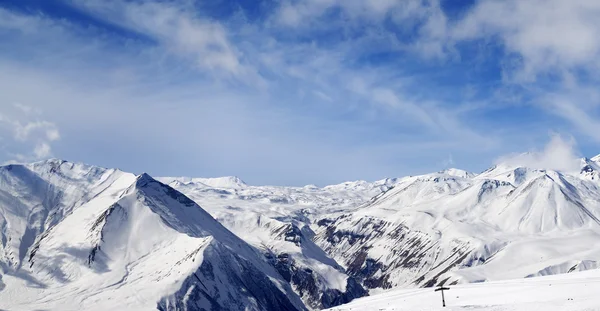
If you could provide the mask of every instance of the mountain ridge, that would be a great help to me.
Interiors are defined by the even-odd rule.
[[[33,245],[27,248],[27,256],[20,256],[28,265],[11,265],[15,268],[3,269],[1,301],[14,303],[12,308],[40,306],[59,308],[103,309],[108,308],[148,309],[173,310],[177,309],[196,310],[217,308],[235,310],[306,310],[300,299],[274,269],[264,261],[259,253],[220,224],[195,203],[177,191],[145,174],[138,175],[126,174],[99,190],[85,202],[70,209],[61,220],[36,232]],[[86,180],[94,170],[64,162],[49,161],[47,166],[36,164],[34,168],[42,174],[49,174],[50,180],[72,179],[79,171],[81,179]],[[2,232],[3,241],[20,234],[6,235],[20,228]],[[5,220],[7,203],[0,203],[2,214]],[[114,300],[118,305],[108,304],[109,298],[121,297]],[[74,290],[78,291],[78,295],[65,295]],[[13,219],[2,227],[13,225]],[[192,294],[193,300],[186,299]],[[64,192],[68,187],[59,190]]]
[[[333,307],[387,288],[422,287],[529,277],[591,269],[600,265],[600,182],[597,177],[599,162],[582,158],[579,171],[564,172],[513,165],[498,164],[477,175],[455,168],[416,176],[382,179],[374,182],[356,181],[320,187],[251,186],[234,177],[216,178],[212,184],[205,179],[157,178],[55,159],[35,163],[0,167],[0,296],[11,299],[13,309],[41,307],[42,303],[100,309],[114,306],[100,305],[102,296],[117,295],[131,308],[157,308],[161,310],[214,308],[239,309],[242,304],[257,310],[314,310]],[[79,295],[65,295],[76,287],[81,289]],[[263,296],[257,288],[263,288],[271,294]]]

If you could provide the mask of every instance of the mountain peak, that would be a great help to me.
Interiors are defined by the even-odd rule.
[[[439,172],[440,174],[444,174],[457,177],[466,178],[471,178],[475,176],[476,175],[467,171],[455,168],[448,168],[450,169],[446,169]]]
[[[137,183],[138,184],[146,183],[149,182],[156,181],[155,179],[148,174],[144,172],[136,177]]]

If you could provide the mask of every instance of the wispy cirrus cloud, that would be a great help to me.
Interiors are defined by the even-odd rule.
[[[557,1],[488,1],[479,2],[460,20],[452,28],[452,38],[457,42],[473,40],[491,40],[498,37],[504,49],[502,72],[506,83],[521,86],[532,104],[571,123],[578,131],[598,141],[598,130],[600,126],[600,103],[598,95],[589,92],[600,79],[598,72],[600,55],[600,38],[598,30],[600,26],[600,2],[591,0]]]
[[[199,17],[192,2],[183,1],[165,2],[155,2],[151,1],[131,2],[115,0],[104,1],[92,0],[71,1],[76,7],[100,19],[152,39],[162,46],[164,50],[177,56],[187,58],[201,70],[208,70],[217,77],[241,79],[246,83],[264,86],[264,81],[254,68],[245,63],[243,55],[230,40],[228,30],[219,22]]]
[[[465,169],[480,170],[498,154],[529,144],[546,135],[548,128],[569,131],[578,128],[589,135],[594,126],[594,101],[585,99],[586,104],[570,104],[578,90],[588,89],[589,80],[582,81],[577,68],[587,54],[586,49],[570,52],[557,41],[521,42],[520,35],[545,24],[527,20],[529,7],[515,2],[480,1],[451,15],[443,2],[432,0],[388,1],[281,1],[272,6],[260,5],[250,10],[241,2],[229,15],[210,11],[202,1],[122,1],[74,0],[61,3],[77,11],[79,18],[0,9],[0,37],[0,59],[0,101],[34,103],[46,113],[33,121],[53,120],[64,136],[65,156],[107,166],[123,166],[131,170],[161,167],[164,175],[242,175],[245,179],[297,184],[324,181],[323,172],[330,172],[329,182],[432,171],[440,168],[440,155],[452,154],[456,166],[471,165]],[[98,147],[82,137],[89,137],[105,150],[115,150],[114,156],[86,151]],[[46,135],[47,145],[37,145],[37,155],[50,154],[53,141]],[[560,118],[557,122],[530,112],[543,111]],[[556,59],[550,72],[539,63]],[[589,117],[578,125],[573,121],[583,115]],[[513,17],[515,27],[502,22]],[[523,12],[509,16],[513,7]],[[544,15],[556,18],[553,12],[542,11]],[[519,104],[506,105],[506,97]],[[165,159],[179,163],[165,166]],[[561,80],[547,78],[560,73]],[[29,126],[22,120],[23,133]],[[517,78],[533,74],[534,79]],[[487,7],[500,6],[496,12]],[[551,84],[553,93],[546,92]]]
[[[558,0],[546,1],[488,1],[479,1],[468,14],[453,27],[452,34],[454,40],[465,40],[497,37],[501,40],[509,57],[513,56],[520,56],[515,62],[503,67],[511,77],[531,81],[540,75],[554,72],[565,73],[578,68],[592,70],[598,66],[597,56],[600,52],[600,40],[597,30],[600,26],[600,22],[597,17],[600,13],[600,5],[597,1],[589,0],[562,1]]]

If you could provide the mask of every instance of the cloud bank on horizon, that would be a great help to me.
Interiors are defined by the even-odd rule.
[[[217,1],[84,0],[24,1],[8,0],[0,5],[0,162],[33,160],[52,156],[157,175],[215,176],[238,175],[253,184],[323,184],[356,179],[374,179],[435,171],[449,165],[480,172],[501,155],[541,148],[550,140],[544,160],[549,166],[573,155],[593,156],[600,153],[600,94],[595,86],[600,77],[600,2],[592,0],[506,1],[393,0]],[[571,137],[576,144],[555,138],[551,132]]]

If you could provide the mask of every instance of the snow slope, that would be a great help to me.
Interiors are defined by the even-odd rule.
[[[499,165],[479,175],[457,174],[442,172],[402,179],[394,188],[375,198],[371,202],[348,213],[327,215],[317,222],[315,242],[327,253],[347,270],[349,275],[361,280],[364,286],[370,289],[400,287],[428,286],[497,280],[558,273],[595,268],[600,260],[600,184],[582,174]]]
[[[451,286],[449,291],[445,291],[446,308],[441,307],[441,294],[430,288],[392,290],[376,295],[356,300],[349,304],[329,309],[331,311],[347,311],[351,310],[370,311],[396,311],[475,310],[498,311],[529,311],[533,310],[556,311],[591,311],[600,310],[600,270],[596,270],[552,276],[495,282],[468,284]]]
[[[41,309],[128,309],[195,310],[208,309],[239,310],[297,310],[330,308],[385,289],[429,287],[443,284],[461,287],[467,284],[542,276],[594,269],[600,267],[600,157],[581,160],[581,171],[563,172],[499,164],[480,174],[451,169],[430,174],[371,182],[357,181],[328,186],[285,187],[248,185],[236,177],[210,178],[157,178],[57,160],[0,167],[0,309],[18,310]]]
[[[309,186],[303,188],[246,186],[224,191],[183,181],[172,185],[207,207],[208,211],[226,226],[245,240],[278,258],[282,255],[295,261],[299,267],[311,269],[318,279],[344,279],[343,274],[332,275],[316,268],[309,252],[295,244],[293,236],[299,241],[312,240],[325,254],[318,263],[334,262],[330,266],[345,272],[347,278],[356,281],[374,293],[381,289],[396,287],[434,286],[441,283],[453,284],[555,274],[596,268],[600,259],[600,230],[598,222],[600,215],[600,185],[595,177],[598,166],[597,158],[583,159],[581,172],[559,172],[500,164],[480,174],[454,169],[418,176],[372,182],[352,182],[321,188]],[[282,242],[277,229],[288,225],[291,240]],[[312,299],[294,287],[308,305],[318,307]],[[331,282],[323,281],[320,289],[337,288]]]
[[[208,188],[232,189],[243,188],[247,186],[246,183],[239,178],[234,176],[225,176],[227,177],[207,178],[201,178],[179,177],[166,177],[160,178],[161,182],[168,184],[174,182],[179,182],[185,184],[193,184],[201,187]]]
[[[0,212],[3,217],[2,230],[3,251],[2,270],[3,288],[0,292],[0,308],[14,310],[49,309],[72,310],[99,310],[116,309],[139,310],[157,309],[164,310],[305,310],[302,302],[289,285],[262,257],[258,252],[220,224],[195,203],[182,194],[144,174],[139,176],[53,160],[28,166],[10,166],[1,168],[2,175]]]
[[[314,219],[325,213],[344,211],[359,205],[392,186],[397,180],[386,179],[372,183],[361,181],[349,182],[320,188],[315,186],[295,187],[256,186],[228,184],[218,187],[209,186],[199,178],[168,178],[158,178],[177,189],[205,208],[220,222],[247,242],[261,250],[266,258],[292,286],[297,294],[301,296],[306,305],[314,309],[320,309],[337,305],[368,294],[353,277],[348,277],[344,269],[313,242],[314,233],[310,226]]]

